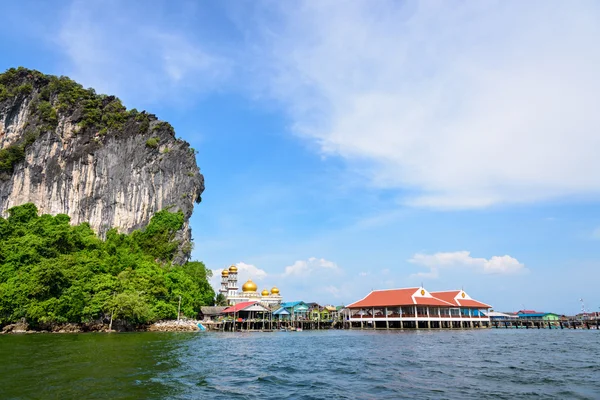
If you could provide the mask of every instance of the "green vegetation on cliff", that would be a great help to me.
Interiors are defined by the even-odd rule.
[[[119,134],[127,124],[135,124],[137,132],[143,133],[149,129],[151,122],[157,120],[155,116],[135,109],[127,110],[118,97],[98,94],[91,88],[86,89],[81,85],[67,77],[47,75],[35,70],[20,67],[9,69],[0,74],[0,107],[5,101],[9,108],[28,100],[31,114],[25,131],[28,140],[23,139],[0,150],[0,179],[8,179],[16,164],[24,159],[26,148],[36,140],[43,133],[54,130],[58,125],[61,118],[69,118],[82,131],[86,130],[97,137],[112,133]],[[174,135],[174,129],[169,123],[160,121],[154,125],[152,132],[164,131]]]
[[[86,89],[81,85],[67,77],[47,75],[35,70],[20,67],[11,68],[0,74],[0,102],[9,99],[19,100],[34,93],[30,107],[34,114],[47,124],[44,128],[50,129],[56,126],[60,114],[67,115],[77,111],[78,118],[77,122],[81,128],[90,128],[101,133],[105,133],[109,130],[120,130],[129,119],[148,129],[150,120],[155,120],[156,118],[143,112],[141,113],[134,109],[128,111],[117,97],[98,94],[91,88]],[[174,133],[173,127],[166,122],[159,122],[154,130],[166,129]]]
[[[119,233],[114,229],[108,232],[106,240],[99,239],[86,223],[73,227],[67,215],[39,215],[36,206],[31,203],[8,209],[8,218],[0,218],[0,326],[25,319],[30,325],[39,327],[59,323],[86,323],[106,321],[112,316],[115,320],[137,325],[177,317],[177,305],[181,296],[181,314],[192,318],[198,313],[200,306],[213,304],[214,292],[208,281],[211,272],[200,262],[194,261],[175,267],[171,262],[178,246],[175,235],[185,220],[181,213],[172,213],[164,210],[157,213],[144,231],[135,231],[128,235]]]

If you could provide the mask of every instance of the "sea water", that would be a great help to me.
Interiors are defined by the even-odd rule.
[[[57,334],[0,335],[0,399],[404,399],[600,399],[600,330],[519,330],[485,329],[448,331],[327,331],[232,333],[203,332],[191,333]]]

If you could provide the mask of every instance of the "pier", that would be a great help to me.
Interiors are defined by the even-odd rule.
[[[283,330],[292,331],[341,329],[364,330],[439,330],[490,329],[573,329],[600,330],[600,319],[591,320],[566,319],[558,321],[547,321],[518,318],[488,321],[475,318],[463,318],[459,320],[450,320],[438,321],[434,319],[415,318],[395,319],[381,319],[361,318],[360,323],[354,319],[350,320],[348,316],[340,315],[340,319],[323,321],[315,320],[289,320],[285,321],[256,319],[236,320],[206,321],[202,323],[211,331],[237,332],[266,332]]]
[[[557,320],[545,320],[521,318],[511,318],[509,319],[491,320],[491,327],[498,329],[593,329],[600,330],[600,319],[590,320],[567,319]]]
[[[294,321],[274,321],[255,319],[248,319],[250,320],[236,321],[229,320],[202,322],[208,329],[213,331],[236,332],[264,332],[284,330],[289,331],[316,330],[323,330],[348,328],[348,324],[343,321],[314,321],[310,320]]]

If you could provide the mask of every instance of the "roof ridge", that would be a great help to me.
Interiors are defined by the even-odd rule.
[[[409,287],[407,288],[398,288],[380,289],[376,289],[371,291],[371,292],[382,291],[400,290],[418,289],[421,287]]]
[[[434,296],[431,296],[434,298],[438,300],[448,304],[452,306],[455,306],[455,304],[453,304],[445,300],[438,298]],[[431,295],[431,292],[430,293]]]
[[[347,306],[348,307],[352,306],[352,305],[360,302],[364,300],[375,291],[371,290],[373,291],[370,292],[365,296],[363,298],[356,301],[352,303]]]
[[[459,306],[463,307],[467,307],[469,306],[464,306],[460,303],[462,302],[467,301],[472,301],[476,303],[480,303],[481,304],[490,307],[488,308],[492,308],[492,306],[486,303],[482,302],[481,301],[470,298],[471,299],[455,299],[459,305]]]
[[[451,290],[437,291],[430,291],[430,293],[444,293],[453,292],[457,291],[455,292],[459,292],[462,290],[456,289],[455,290]]]

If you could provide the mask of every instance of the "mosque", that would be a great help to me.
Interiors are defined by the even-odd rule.
[[[227,269],[223,270],[221,274],[221,289],[218,291],[226,297],[228,305],[233,305],[244,302],[250,302],[255,301],[260,303],[265,306],[278,305],[282,302],[282,298],[277,287],[273,287],[270,291],[266,289],[259,293],[257,285],[250,279],[242,285],[242,292],[238,292],[238,268],[233,265]]]

